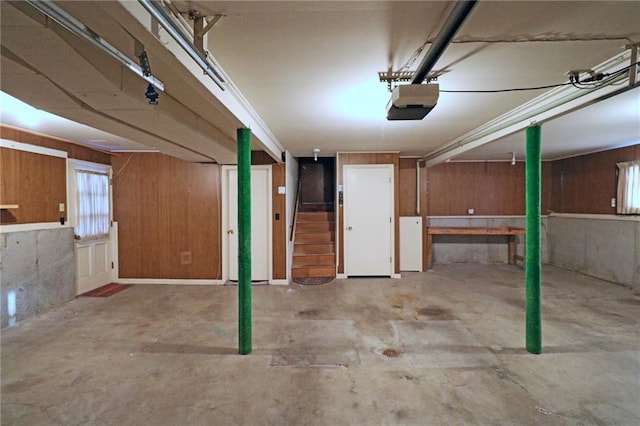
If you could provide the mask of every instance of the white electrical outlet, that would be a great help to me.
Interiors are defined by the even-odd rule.
[[[475,209],[472,208],[468,209],[468,215],[474,215],[474,210]]]
[[[611,198],[611,207],[616,207],[616,198]]]
[[[65,211],[65,203],[59,203],[59,212],[61,212],[61,213]]]

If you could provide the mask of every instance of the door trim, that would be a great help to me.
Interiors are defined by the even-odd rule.
[[[396,258],[395,253],[395,224],[396,220],[395,213],[395,170],[393,164],[344,164],[342,172],[343,180],[342,184],[345,191],[343,214],[346,226],[348,195],[346,191],[346,177],[348,169],[386,169],[390,171],[390,186],[389,201],[391,222],[390,227],[390,255],[391,259],[389,273],[389,277],[396,278],[400,278],[400,274],[395,273]],[[347,253],[348,249],[348,239],[344,230],[340,230],[345,234],[344,239],[344,277],[348,277]]]

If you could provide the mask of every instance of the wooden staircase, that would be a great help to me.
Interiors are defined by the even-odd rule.
[[[298,211],[296,219],[292,272],[292,278],[321,277],[329,277],[334,278],[336,274],[335,258],[335,217],[333,212],[325,211]]]

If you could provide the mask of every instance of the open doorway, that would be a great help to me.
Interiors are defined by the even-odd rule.
[[[303,212],[334,211],[335,187],[335,158],[331,157],[320,157],[315,160],[312,158],[299,158],[299,184],[300,186],[298,210]]]

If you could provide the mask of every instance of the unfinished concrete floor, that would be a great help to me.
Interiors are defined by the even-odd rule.
[[[237,355],[236,287],[158,286],[135,286],[108,298],[78,298],[59,309],[2,331],[2,424],[49,425],[371,425],[376,424],[457,425],[528,425],[603,424],[640,425],[640,298],[627,289],[549,266],[543,268],[543,355],[529,355],[524,350],[524,275],[522,269],[506,265],[438,265],[429,273],[405,273],[402,279],[348,279],[321,286],[254,286],[254,351],[250,356]]]

